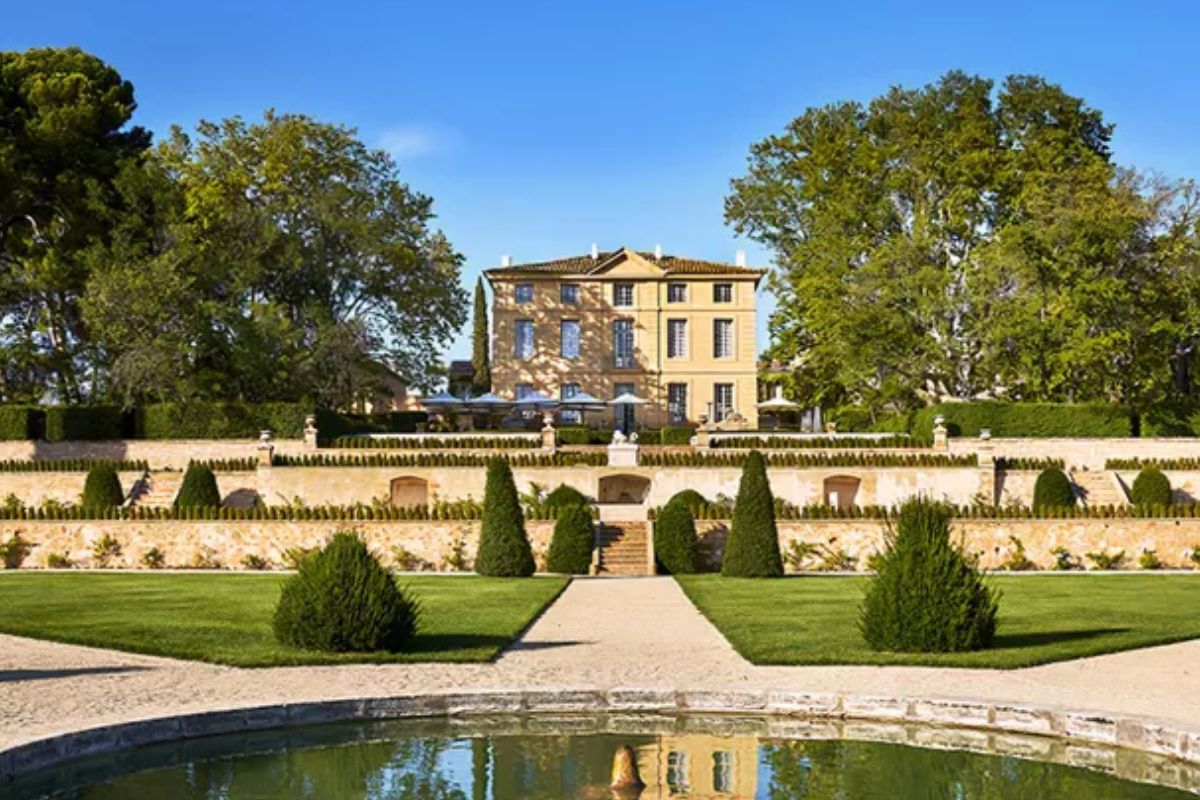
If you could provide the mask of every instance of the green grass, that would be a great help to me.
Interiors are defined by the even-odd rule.
[[[1024,576],[996,576],[991,579],[1000,590],[1000,622],[994,647],[984,651],[954,654],[909,654],[872,652],[857,631],[858,608],[867,579],[862,577],[798,577],[779,579],[739,579],[710,575],[679,575],[676,580],[698,608],[746,659],[759,665],[886,664],[992,668],[1016,668],[1174,642],[1200,637],[1200,575]]]
[[[304,651],[278,644],[272,634],[271,621],[283,576],[244,574],[78,574],[0,573],[0,633],[244,667],[361,662],[482,662],[494,658],[564,589],[567,578],[502,579],[471,576],[422,576],[400,578],[401,585],[410,588],[421,603],[422,613],[411,649],[402,653],[332,654]]]

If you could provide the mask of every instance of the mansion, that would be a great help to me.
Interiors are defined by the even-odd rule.
[[[704,419],[719,423],[739,414],[752,428],[757,426],[756,288],[766,271],[747,267],[740,252],[735,265],[622,248],[605,253],[593,246],[591,254],[535,263],[513,264],[507,256],[500,267],[484,271],[493,293],[492,382],[495,393],[517,400],[534,392],[564,400],[584,391],[603,402],[628,393],[645,400],[646,404],[613,406],[604,411],[603,424],[627,429],[695,424]],[[585,421],[597,425],[602,421],[591,413]],[[567,424],[581,421],[574,416],[561,419]]]

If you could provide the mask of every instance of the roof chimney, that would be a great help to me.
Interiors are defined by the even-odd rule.
[[[512,266],[512,259],[511,255],[506,254],[501,257],[501,268],[507,268]]]
[[[598,260],[599,256],[598,245],[594,241],[591,246],[591,258],[593,261]]]
[[[656,261],[660,261],[662,258],[662,248],[661,244],[655,244],[654,256]]]
[[[738,249],[735,254],[735,265],[738,267],[746,267],[746,251]]]

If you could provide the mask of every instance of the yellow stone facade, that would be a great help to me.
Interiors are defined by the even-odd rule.
[[[493,293],[492,375],[494,393],[515,400],[521,391],[534,391],[557,398],[573,386],[607,402],[626,389],[649,402],[633,411],[632,427],[696,424],[705,416],[716,421],[735,412],[757,427],[757,395],[756,290],[764,271],[741,266],[644,253],[622,248],[616,251],[534,264],[507,265],[485,272]],[[610,408],[603,413],[591,412],[584,419],[585,424],[615,427],[619,411]],[[577,353],[571,342],[577,337]]]

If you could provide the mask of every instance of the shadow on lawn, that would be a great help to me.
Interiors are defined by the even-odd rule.
[[[89,675],[112,674],[145,671],[149,667],[133,666],[114,666],[110,667],[93,667],[39,670],[34,669],[0,670],[0,683],[13,683],[26,681],[49,680]]]
[[[575,641],[531,642],[522,642],[510,637],[490,635],[458,634],[432,634],[426,635],[418,634],[412,641],[412,652],[435,653],[465,649],[488,648],[520,650],[546,649],[571,646],[580,643]]]
[[[1132,628],[1102,628],[1098,629],[1087,629],[1006,634],[998,633],[995,637],[993,644],[993,649],[1009,648],[1014,649],[1028,648],[1086,640],[1105,636],[1130,632]]]

